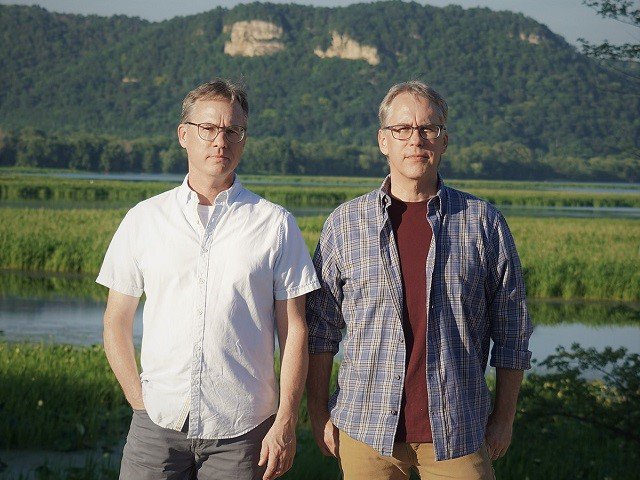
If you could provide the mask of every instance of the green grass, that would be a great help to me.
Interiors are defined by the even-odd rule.
[[[640,301],[640,224],[637,220],[615,219],[584,219],[511,217],[509,222],[521,259],[525,275],[527,292],[532,297],[573,299],[571,298]]]
[[[126,434],[130,417],[130,410],[108,365],[101,347],[86,347],[0,342],[0,378],[4,379],[0,393],[0,448],[68,450],[100,446],[111,447]],[[514,429],[514,439],[508,455],[494,464],[497,478],[509,480],[588,479],[633,479],[639,469],[639,452],[636,445],[607,431],[565,418],[554,419],[531,416],[529,405],[536,399],[527,397],[526,392],[536,390],[523,388]],[[340,479],[336,459],[323,457],[317,448],[310,432],[304,399],[298,431],[298,449],[292,470],[283,479]],[[102,479],[117,478],[117,470],[89,460],[84,467],[53,469],[43,465],[36,474],[36,478],[57,479]],[[9,477],[0,473],[0,479]],[[336,362],[333,377],[335,383]]]
[[[640,301],[640,221],[625,219],[583,219],[512,217],[509,221],[522,261],[529,297],[597,300]],[[5,208],[0,210],[0,268],[15,270],[95,274],[98,270],[111,237],[124,214],[124,210],[87,210],[15,209]],[[298,222],[309,250],[313,253],[325,217],[299,217]]]
[[[0,209],[0,224],[4,225],[0,233],[0,268],[37,271],[77,273],[97,273],[108,244],[124,214],[125,210],[78,210],[20,209]]]
[[[74,347],[66,345],[55,345],[0,342],[0,377],[2,381],[0,392],[0,448],[6,449],[27,448],[45,448],[59,450],[75,450],[118,441],[125,432],[130,410],[107,363],[102,346],[84,347]]]

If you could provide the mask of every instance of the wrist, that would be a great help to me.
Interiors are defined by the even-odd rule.
[[[515,418],[515,410],[507,410],[495,408],[491,413],[490,418],[494,421],[505,423],[513,423]]]
[[[295,430],[297,424],[298,418],[297,413],[289,411],[278,411],[274,423],[283,427],[283,428],[287,428]]]

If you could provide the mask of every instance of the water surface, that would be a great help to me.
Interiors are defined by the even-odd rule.
[[[531,303],[531,314],[536,325],[530,343],[530,348],[535,359],[542,360],[554,352],[558,346],[570,347],[574,343],[579,343],[584,347],[602,349],[607,346],[627,348],[631,352],[640,353],[640,306],[632,304],[544,301],[537,300]],[[47,299],[33,299],[8,296],[0,299],[0,328],[4,340],[38,341],[84,345],[102,343],[102,318],[105,302],[88,299],[53,298]],[[142,336],[142,305],[138,308],[134,325],[134,343],[139,347]],[[565,319],[558,323],[557,318]],[[604,318],[592,318],[599,315]]]

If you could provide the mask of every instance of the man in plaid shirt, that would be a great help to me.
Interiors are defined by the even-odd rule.
[[[445,186],[437,171],[448,142],[446,126],[448,106],[434,89],[417,81],[392,86],[379,107],[378,147],[388,160],[390,171],[381,188],[339,206],[326,220],[313,260],[322,287],[309,295],[307,303],[310,361],[307,383],[309,409],[314,436],[323,454],[337,456],[346,480],[408,479],[412,468],[423,478],[494,479],[491,461],[503,456],[510,444],[517,400],[524,369],[531,368],[528,342],[532,329],[525,301],[525,292],[518,255],[505,219],[493,206],[473,196]],[[345,334],[337,391],[329,398],[328,386],[334,355],[338,352],[343,330]],[[492,405],[484,376],[491,342],[491,365],[496,368],[496,397]]]

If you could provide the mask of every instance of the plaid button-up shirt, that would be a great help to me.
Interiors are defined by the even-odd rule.
[[[437,195],[429,201],[427,216],[434,232],[426,264],[427,292],[427,346],[425,372],[435,454],[438,460],[455,458],[478,451],[483,442],[491,401],[484,375],[489,354],[490,338],[494,343],[491,353],[491,366],[512,369],[529,369],[531,354],[527,345],[532,329],[525,301],[525,292],[518,255],[505,219],[492,205],[469,194],[444,186],[440,180]],[[321,289],[309,294],[307,306],[310,353],[337,352],[342,338],[341,329],[346,328],[337,388],[329,403],[332,423],[353,438],[369,445],[382,455],[391,456],[397,426],[404,382],[406,353],[402,324],[403,296],[399,257],[388,212],[390,180],[388,176],[381,188],[341,205],[326,220],[314,258],[315,267],[321,282]]]

